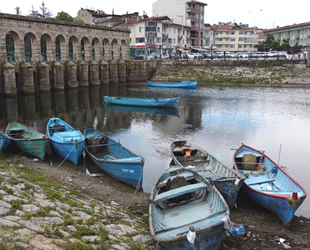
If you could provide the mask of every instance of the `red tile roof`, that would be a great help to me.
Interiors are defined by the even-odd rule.
[[[268,32],[277,31],[289,29],[301,27],[308,26],[310,26],[310,22],[306,22],[304,23],[296,24],[284,26],[271,29],[266,30],[263,32]]]
[[[211,28],[215,30],[255,30],[255,28],[249,27],[245,25],[238,25],[234,24],[236,25],[222,24],[224,25],[212,25]]]

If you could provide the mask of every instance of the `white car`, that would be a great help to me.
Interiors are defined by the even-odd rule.
[[[202,54],[196,53],[189,53],[188,55],[187,53],[188,59],[203,59],[203,58]]]

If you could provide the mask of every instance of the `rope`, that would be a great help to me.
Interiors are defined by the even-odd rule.
[[[133,200],[132,198],[126,209],[125,210],[126,213],[128,209],[131,205]],[[141,171],[141,172],[138,183],[140,183],[143,173],[143,171]],[[135,189],[135,191],[133,195],[134,196],[135,196],[137,191],[138,191],[138,184]]]
[[[71,153],[76,145],[73,145],[72,149],[70,151],[66,157],[64,159],[56,168],[51,171],[51,173],[55,172],[55,170],[56,170],[64,163]]]

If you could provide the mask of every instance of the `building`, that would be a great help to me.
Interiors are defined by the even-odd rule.
[[[204,44],[203,48],[207,50],[210,50],[213,44],[214,46],[215,42],[213,41],[215,41],[214,37],[215,35],[215,31],[213,30],[211,25],[209,24],[205,24],[204,27],[204,41],[203,45]]]
[[[112,10],[112,14],[108,14],[101,10],[96,10],[85,9],[81,8],[78,12],[76,19],[82,20],[85,24],[89,24],[102,26],[107,27],[112,27],[116,26],[121,23],[126,22],[127,22],[132,19],[138,19],[139,17],[139,13],[137,12],[132,13],[128,13],[121,15],[116,15],[114,14],[114,10]]]
[[[238,52],[252,52],[257,51],[256,45],[258,44],[258,29],[254,28],[248,27],[249,26],[244,24],[230,23],[232,22],[227,23],[223,23],[219,22],[219,24],[211,27],[214,32],[214,44],[210,46],[216,46],[215,51]]]
[[[305,48],[309,49],[310,47],[310,22],[306,22],[306,23],[295,24],[287,26],[279,27],[273,29],[265,30],[264,33],[265,37],[268,35],[273,35],[276,40],[280,41],[280,45],[286,39],[289,43],[290,47],[298,46],[302,46],[305,50]]]
[[[204,8],[208,4],[197,1],[191,0],[157,0],[153,5],[153,17],[160,16],[168,16],[172,21],[174,23],[189,27],[191,28],[190,37],[190,46],[193,48],[203,48],[204,42]]]
[[[190,27],[178,24],[172,22],[170,18],[166,16],[158,16],[156,17],[147,18],[139,19],[133,19],[126,23],[119,24],[116,28],[125,28],[131,31],[130,35],[131,57],[132,58],[139,56],[146,58],[153,53],[161,55],[168,54],[166,55],[172,54],[178,50],[182,52],[186,51],[189,47],[190,39]]]

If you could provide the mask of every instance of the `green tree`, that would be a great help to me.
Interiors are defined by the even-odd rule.
[[[273,40],[271,43],[271,45],[273,49],[274,50],[278,50],[280,46],[280,42],[277,40]]]
[[[67,13],[63,11],[59,12],[58,12],[57,16],[54,18],[57,20],[67,21],[72,22],[74,21],[73,17],[72,17]]]

